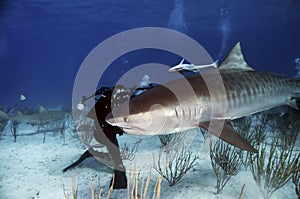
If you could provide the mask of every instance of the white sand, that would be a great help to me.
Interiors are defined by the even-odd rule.
[[[46,136],[46,142],[43,144],[43,133],[26,136],[19,136],[15,144],[7,128],[5,133],[0,140],[0,199],[64,199],[63,190],[63,183],[68,193],[71,193],[72,181],[72,175],[76,173],[76,184],[78,184],[78,191],[79,199],[90,198],[90,176],[91,176],[98,192],[98,177],[100,177],[100,187],[103,191],[103,198],[107,198],[108,187],[112,174],[112,170],[102,165],[97,161],[93,159],[89,159],[74,169],[62,174],[62,169],[77,159],[84,152],[85,148],[69,129],[66,132],[66,142],[64,146],[60,133],[48,132]],[[260,199],[262,197],[253,179],[250,171],[242,171],[237,175],[232,177],[220,194],[215,194],[216,190],[216,178],[211,167],[209,154],[206,154],[199,160],[197,165],[183,177],[179,183],[172,187],[169,187],[167,181],[163,180],[161,190],[161,198],[176,198],[180,199],[185,198],[191,199],[206,198],[216,198],[229,199],[238,198],[243,184],[245,184],[243,199],[251,198]],[[150,164],[153,168],[153,161],[152,154],[157,154],[160,144],[158,137],[140,138],[124,135],[119,138],[121,147],[125,143],[132,144],[139,141],[138,152],[135,161],[123,161],[128,172],[136,161],[137,172],[141,172],[140,176],[147,177]],[[274,193],[272,199],[278,198],[297,199],[293,184],[290,182],[285,186]],[[119,199],[127,198],[127,190],[114,190],[112,194],[112,198]],[[191,148],[197,153],[202,143],[202,135],[198,135]],[[148,196],[150,198],[156,180],[157,174],[154,169],[152,173]],[[23,125],[20,129],[20,133],[34,132],[36,129],[27,125]]]

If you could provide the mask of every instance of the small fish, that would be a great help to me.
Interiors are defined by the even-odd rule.
[[[217,68],[218,64],[218,60],[213,63],[205,65],[201,65],[187,64],[183,64],[184,60],[183,58],[180,63],[177,65],[173,67],[168,70],[170,72],[174,72],[183,70],[192,71],[198,71],[198,70],[206,68],[211,67]]]
[[[19,99],[22,101],[26,100],[26,96],[22,94],[21,93]]]

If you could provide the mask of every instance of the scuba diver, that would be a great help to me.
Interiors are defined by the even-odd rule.
[[[112,100],[117,97],[113,96],[113,89],[107,87],[103,87],[98,90],[91,96],[87,98],[83,96],[83,101],[84,101],[92,97],[100,95],[101,96],[97,101],[93,109],[88,113],[87,117],[91,118],[95,120],[95,124],[94,137],[96,141],[100,143],[105,145],[112,160],[112,166],[114,169],[114,179],[115,180],[111,179],[110,186],[112,186],[112,182],[114,182],[113,187],[115,189],[120,189],[127,188],[127,181],[125,168],[122,161],[120,153],[118,141],[115,135],[122,135],[123,131],[118,127],[112,126],[105,121],[106,115],[111,112],[111,107],[115,106],[116,102]],[[84,152],[78,160],[69,166],[62,170],[64,172],[78,165],[87,158],[92,157],[102,157],[106,153],[96,151],[91,148]],[[117,98],[121,98],[120,95],[124,98],[124,96],[128,96],[121,92]]]
[[[102,87],[89,97],[83,97],[83,100],[79,104],[78,109],[83,110],[84,106],[83,102],[93,97],[97,96],[101,96],[97,101],[93,109],[88,113],[87,117],[91,118],[99,122],[95,122],[95,130],[93,131],[94,137],[97,142],[105,145],[109,153],[105,153],[94,150],[92,147],[85,151],[78,160],[63,170],[65,172],[70,169],[73,168],[89,157],[95,157],[101,159],[100,162],[108,164],[114,168],[114,183],[113,188],[118,189],[127,188],[127,181],[125,168],[122,161],[120,153],[118,141],[115,135],[122,135],[123,131],[118,127],[112,126],[105,121],[107,114],[111,112],[113,107],[114,108],[134,97],[156,86],[155,84],[150,83],[147,85],[141,86],[137,88],[135,87],[131,88],[129,92],[127,92],[124,86],[117,85],[113,88],[106,87]],[[113,179],[112,179],[110,183],[110,187],[112,185]]]

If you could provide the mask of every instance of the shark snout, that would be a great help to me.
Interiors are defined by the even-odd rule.
[[[135,134],[138,135],[145,131],[145,129],[138,126],[136,126],[132,124],[128,123],[128,121],[127,117],[114,117],[114,115],[111,111],[106,117],[105,119],[107,123],[113,126],[116,126],[123,129],[126,132],[131,134]]]

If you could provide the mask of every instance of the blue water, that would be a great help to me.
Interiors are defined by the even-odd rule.
[[[201,1],[197,0],[152,1],[148,0],[140,1],[110,1],[94,0],[90,1],[82,0],[75,1],[67,0],[1,0],[0,7],[0,106],[11,106],[17,102],[19,94],[24,93],[27,97],[26,103],[32,105],[42,104],[47,106],[70,105],[73,85],[77,71],[87,54],[97,45],[109,37],[122,31],[134,28],[152,26],[170,28],[183,32],[199,42],[210,54],[214,60],[224,58],[230,49],[237,41],[241,41],[245,56],[249,64],[257,70],[279,73],[285,75],[293,76],[298,72],[295,68],[295,58],[300,57],[300,0],[275,0],[271,2],[266,0],[257,1],[253,0],[225,0],[213,1],[205,0]],[[113,64],[119,67],[107,71],[107,76],[101,79],[100,84],[111,86],[125,71],[138,64],[153,62],[175,65],[180,61],[179,57],[168,55],[168,59],[163,52],[138,52],[132,54],[124,55]]]

